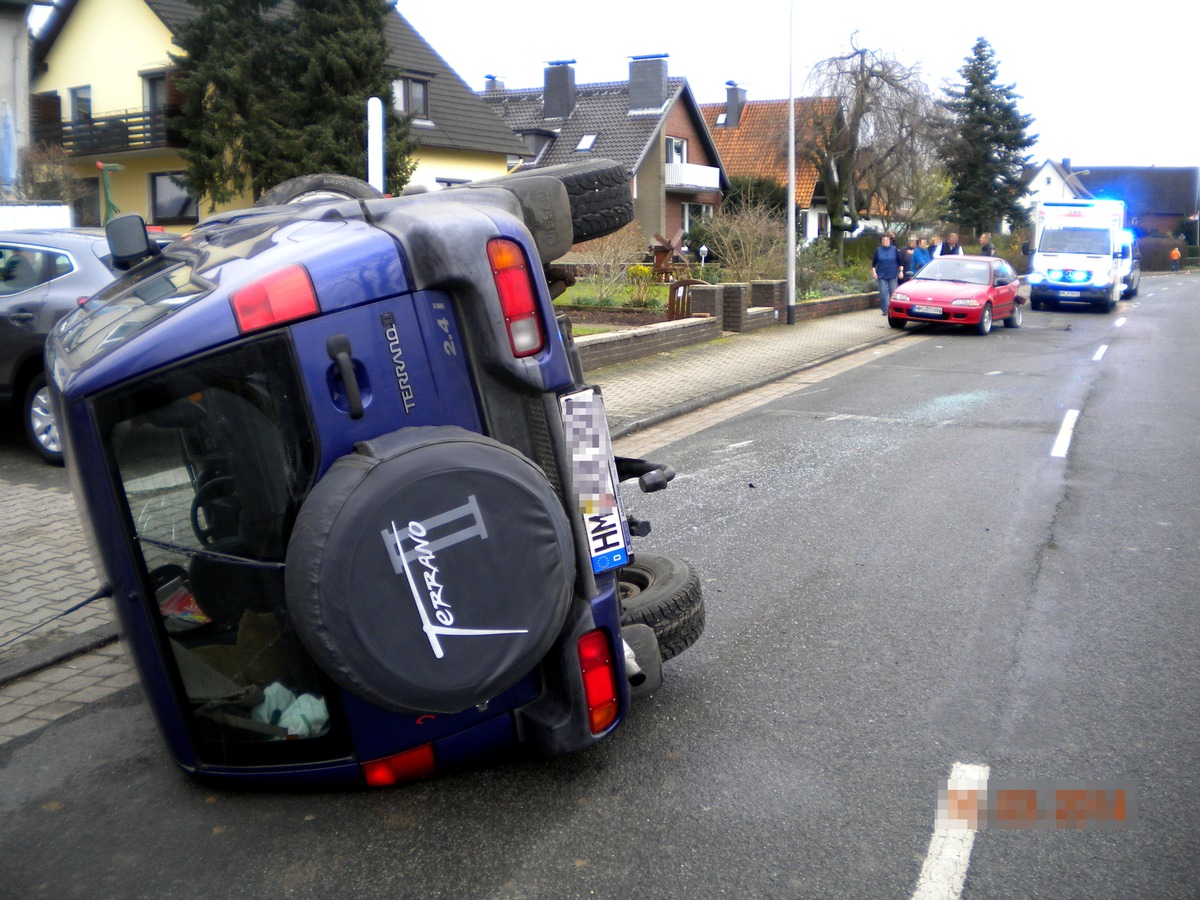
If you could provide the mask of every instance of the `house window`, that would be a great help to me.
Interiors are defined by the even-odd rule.
[[[666,147],[665,161],[669,164],[676,163],[687,163],[687,142],[684,138],[667,137],[665,141]]]
[[[428,81],[405,77],[392,82],[393,92],[393,103],[395,108],[400,114],[420,119],[429,119],[428,92]]]
[[[156,224],[192,224],[198,221],[198,206],[196,201],[175,179],[185,173],[176,172],[172,173],[155,173],[150,176],[151,208],[152,221]]]
[[[689,232],[693,226],[703,220],[711,218],[714,214],[714,205],[705,203],[684,203],[682,206],[682,228],[685,232]]]
[[[161,110],[168,105],[167,94],[167,83],[165,71],[142,76],[143,85],[144,105],[145,109],[151,112]]]
[[[73,221],[77,226],[96,227],[101,226],[100,203],[100,185],[99,178],[84,178],[79,197],[71,201],[71,206]]]
[[[92,101],[90,84],[70,89],[71,111],[71,122],[76,123],[86,123],[92,120]]]
[[[591,150],[598,136],[595,134],[584,134],[581,138],[576,148],[576,152],[587,152]]]

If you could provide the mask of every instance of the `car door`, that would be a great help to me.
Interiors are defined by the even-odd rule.
[[[40,315],[49,286],[39,272],[40,253],[37,249],[18,244],[0,243],[0,388],[10,390],[17,367],[32,354],[41,352],[46,335],[38,333]]]
[[[993,266],[993,304],[995,319],[1004,318],[1012,314],[1019,286],[1019,281],[1014,271],[1008,264],[1002,261],[997,261]]]

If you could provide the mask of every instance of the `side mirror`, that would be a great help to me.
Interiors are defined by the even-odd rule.
[[[140,262],[160,253],[159,245],[149,239],[144,221],[138,214],[130,213],[115,217],[106,224],[105,231],[114,266],[122,270],[131,268]]]

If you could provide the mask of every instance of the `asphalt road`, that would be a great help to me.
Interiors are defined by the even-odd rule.
[[[702,640],[667,668],[667,681],[614,738],[592,752],[559,760],[518,759],[393,790],[338,794],[245,792],[193,783],[173,769],[135,689],[130,689],[0,749],[0,892],[14,896],[791,897],[898,897],[912,894],[930,843],[940,784],[955,763],[987,765],[994,780],[1053,789],[1085,782],[1126,791],[1135,802],[1124,830],[986,829],[974,840],[965,897],[1185,897],[1200,891],[1200,813],[1196,806],[1197,739],[1200,476],[1195,463],[1200,289],[1165,280],[1111,317],[1073,311],[1028,313],[1025,326],[986,337],[930,328],[830,372],[807,372],[792,394],[758,405],[754,395],[695,416],[693,433],[656,453],[682,473],[668,492],[630,498],[631,511],[654,522],[643,548],[692,558],[703,574],[710,623]],[[1050,454],[1070,410],[1080,415],[1064,457]]]

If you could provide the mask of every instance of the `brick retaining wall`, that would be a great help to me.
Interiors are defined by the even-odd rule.
[[[721,319],[696,317],[600,334],[582,336],[575,338],[585,373],[595,369],[669,350],[713,340],[721,336]]]
[[[647,325],[624,330],[576,338],[585,372],[648,355],[715,339],[725,331],[733,331],[725,321],[725,292],[731,285],[697,286],[690,289],[693,318]],[[755,305],[740,312],[740,331],[746,331],[775,324],[786,325],[786,282],[755,282],[749,288],[750,302]],[[878,294],[868,293],[835,297],[801,303],[795,306],[795,321],[799,322],[837,314],[875,308],[878,302]],[[744,304],[746,291],[738,291]]]

